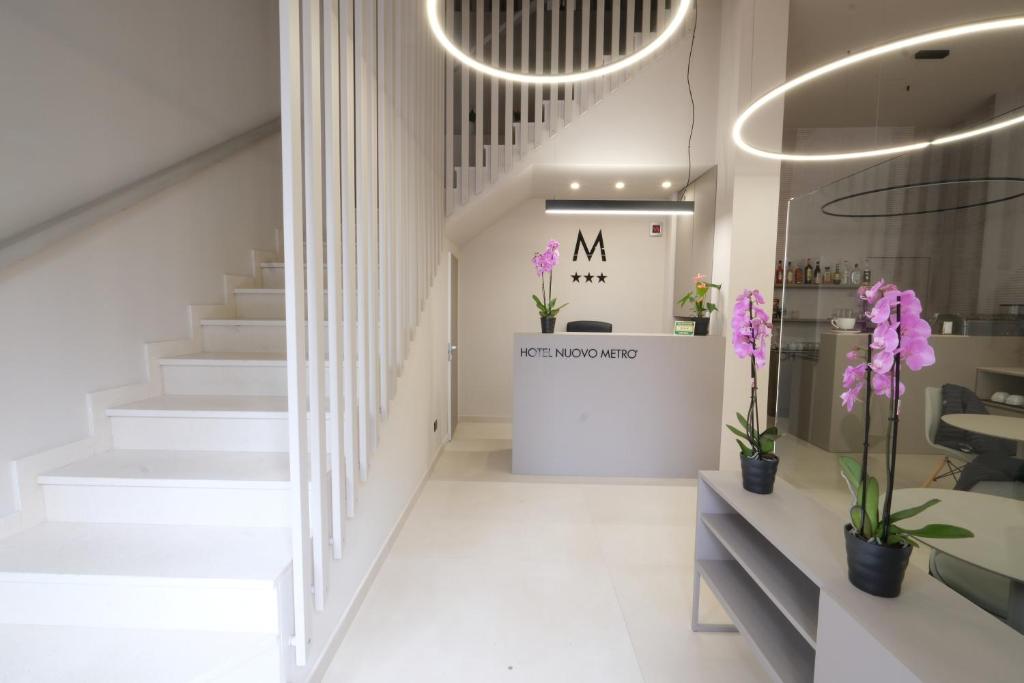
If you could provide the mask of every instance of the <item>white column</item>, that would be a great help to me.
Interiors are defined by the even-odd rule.
[[[720,303],[721,311],[711,332],[730,336],[729,319],[734,299],[745,289],[759,289],[770,303],[773,290],[774,264],[780,184],[780,163],[744,154],[731,142],[731,125],[721,125],[718,132],[717,153],[719,168],[717,188],[713,280],[723,284]],[[732,122],[753,99],[785,80],[788,36],[789,0],[725,0],[722,6],[718,117],[720,121]],[[750,394],[749,361],[740,361],[731,351],[726,356],[722,414],[727,422],[736,412],[745,413]],[[778,148],[782,139],[782,107],[763,111],[750,124],[751,135],[763,143]],[[722,428],[721,465],[722,469],[739,469],[739,458],[734,437]],[[766,368],[759,375],[759,404],[764,424],[767,397],[768,373]]]

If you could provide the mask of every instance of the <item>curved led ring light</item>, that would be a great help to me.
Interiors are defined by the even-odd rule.
[[[1007,18],[962,25],[906,38],[850,55],[816,68],[779,86],[762,96],[749,106],[737,119],[732,130],[734,144],[750,154],[771,159],[789,161],[834,161],[894,155],[961,140],[988,133],[1024,122],[1024,115],[999,122],[970,129],[966,131],[924,142],[852,152],[821,154],[790,154],[765,150],[752,146],[743,139],[743,127],[755,112],[792,90],[812,80],[861,62],[924,43],[978,33],[1006,29],[1024,27],[1024,15]]]
[[[564,74],[532,74],[507,71],[476,60],[458,48],[449,38],[445,32],[438,15],[439,0],[426,0],[426,8],[429,25],[435,37],[448,53],[467,66],[495,78],[522,83],[546,85],[554,85],[593,79],[608,75],[629,67],[644,59],[662,47],[682,25],[692,0],[681,0],[681,4],[665,28],[651,43],[639,50],[613,63],[589,70]]]
[[[1024,185],[1024,177],[977,177],[975,178],[960,178],[912,183],[878,188],[846,195],[832,200],[821,206],[822,213],[833,217],[854,218],[884,218],[910,216],[945,212],[986,206],[1024,197],[1024,189],[1014,194],[983,201],[963,204],[947,207],[914,211],[878,213],[845,213],[829,209],[839,203],[866,196],[910,189],[974,183],[1007,182]]]

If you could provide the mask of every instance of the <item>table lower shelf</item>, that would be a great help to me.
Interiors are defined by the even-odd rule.
[[[728,613],[736,626],[742,632],[777,679],[786,683],[814,680],[815,650],[735,560],[699,560],[696,564],[697,570]]]

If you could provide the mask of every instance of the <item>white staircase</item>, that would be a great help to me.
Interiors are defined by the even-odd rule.
[[[668,24],[682,0],[524,0],[520,6],[508,0],[467,0],[451,9],[446,17],[449,36],[455,36],[459,48],[481,61],[509,71],[550,74],[589,69],[616,62],[648,45]],[[450,216],[506,176],[516,174],[532,152],[568,126],[643,68],[642,63],[598,79],[553,86],[528,85],[489,78],[448,58],[448,108],[446,190],[446,212]],[[674,40],[685,33],[679,30]]]
[[[292,629],[291,537],[288,528],[289,484],[283,310],[283,295],[277,264],[264,264],[255,276],[269,287],[236,289],[234,299],[237,318],[202,321],[202,351],[159,360],[163,394],[107,409],[112,448],[38,476],[45,503],[46,521],[0,542],[0,679],[3,683],[189,681],[281,682],[292,657],[288,640]]]

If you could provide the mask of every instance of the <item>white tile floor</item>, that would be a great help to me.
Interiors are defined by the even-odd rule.
[[[518,476],[510,474],[511,427],[502,423],[463,423],[441,457],[324,678],[330,683],[488,683],[492,681],[650,683],[690,681],[734,683],[769,680],[745,641],[736,634],[690,632],[690,618],[696,491],[693,480],[621,480]],[[801,441],[786,439],[780,445],[782,477],[806,490],[841,515],[848,509],[848,494],[834,456]],[[935,465],[935,457],[901,456],[897,485],[918,487]],[[701,602],[704,621],[728,621],[705,589]]]
[[[533,477],[510,475],[510,428],[508,424],[465,423],[442,456],[324,678],[329,682],[397,683],[521,681],[541,682],[736,682],[769,680],[744,641],[736,634],[692,633],[689,626],[696,489],[692,480],[650,481]],[[705,620],[726,620],[707,596]]]

